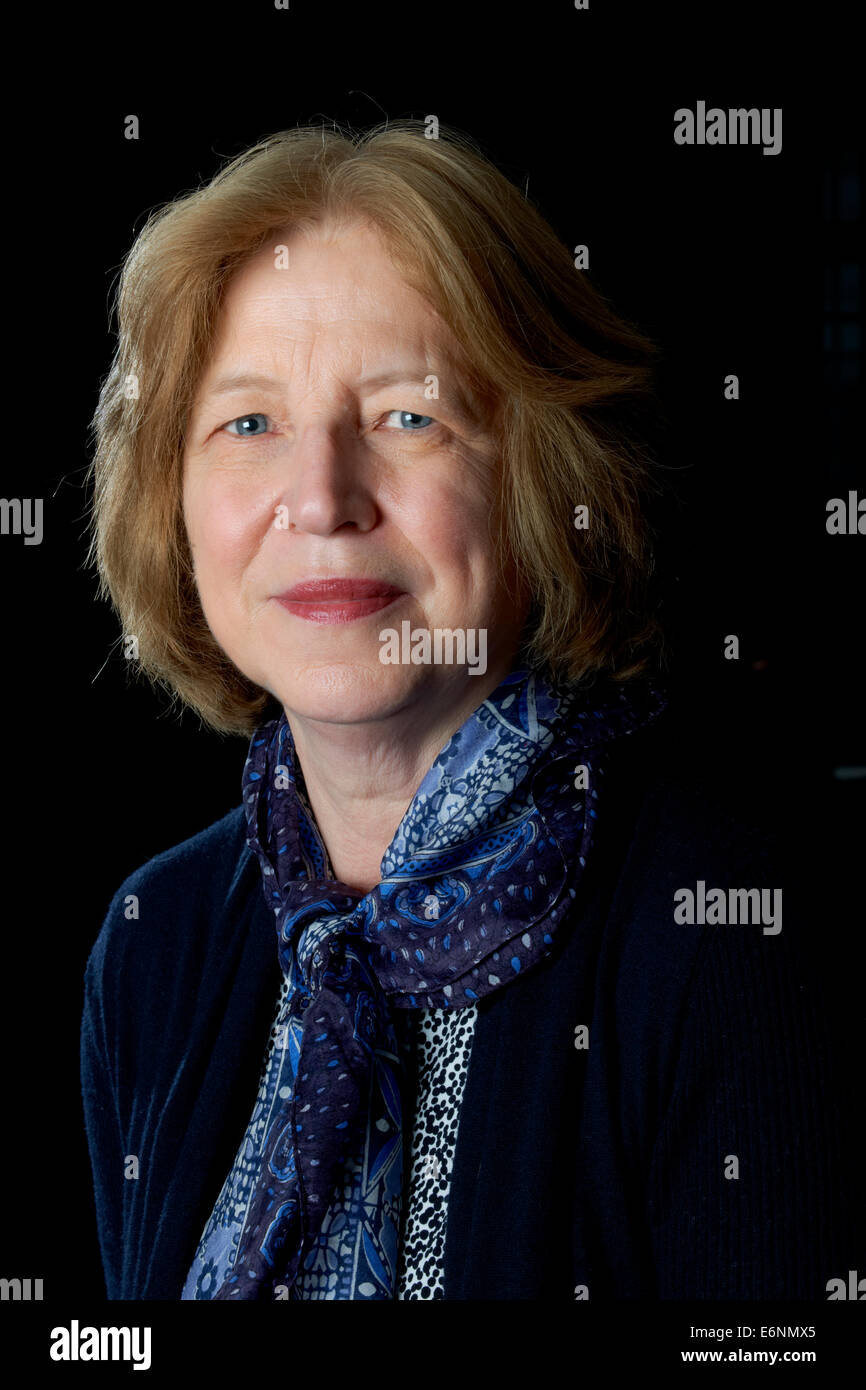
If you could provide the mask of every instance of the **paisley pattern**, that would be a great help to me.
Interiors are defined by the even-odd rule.
[[[182,1294],[182,1299],[211,1299],[235,1261],[238,1241],[260,1166],[262,1149],[280,1102],[288,1098],[293,1077],[291,1062],[292,1043],[297,1055],[298,1037],[291,1038],[283,1027],[289,984],[284,975],[279,997],[277,1014],[269,1039],[261,1081],[253,1113],[231,1170],[226,1179],[198,1245]]]
[[[381,882],[364,896],[335,881],[306,797],[286,715],[265,724],[252,738],[243,780],[249,844],[262,868],[265,893],[275,912],[279,960],[288,985],[280,1014],[281,1064],[270,1066],[238,1161],[221,1198],[243,1223],[238,1236],[210,1246],[192,1290],[195,1262],[183,1296],[224,1298],[394,1298],[403,1184],[402,1096],[406,1070],[405,1030],[397,1022],[400,1010],[466,1008],[549,955],[592,845],[603,744],[655,718],[666,702],[655,686],[614,687],[603,695],[545,681],[537,672],[513,671],[450,739],[424,778],[381,862]],[[589,769],[587,790],[571,774],[578,762]]]

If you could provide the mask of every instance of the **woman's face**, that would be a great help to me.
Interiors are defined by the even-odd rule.
[[[288,237],[285,269],[276,247],[268,247],[235,276],[227,291],[213,351],[191,412],[184,458],[184,514],[202,607],[215,639],[243,674],[276,697],[290,715],[341,722],[372,721],[424,700],[458,702],[475,690],[479,704],[509,670],[528,606],[509,600],[499,577],[489,529],[498,499],[498,456],[488,407],[471,395],[455,341],[428,303],[400,278],[374,228],[355,222]],[[410,636],[426,628],[433,639],[436,629],[463,630],[469,643],[463,665],[448,664],[449,638],[431,663],[382,662],[380,633],[389,628],[401,635],[408,620]],[[397,592],[367,602],[326,593],[288,605],[281,596],[302,583],[332,579],[380,581]]]

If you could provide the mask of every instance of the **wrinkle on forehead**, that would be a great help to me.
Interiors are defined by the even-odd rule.
[[[417,289],[407,283],[390,259],[385,242],[369,227],[358,223],[352,231],[328,228],[328,236],[309,232],[283,237],[289,256],[289,269],[276,269],[273,248],[266,248],[237,272],[227,287],[210,354],[199,386],[205,394],[211,381],[240,355],[246,365],[275,376],[298,370],[299,355],[307,357],[307,371],[319,375],[328,369],[345,384],[355,375],[380,374],[405,362],[408,374],[448,376],[479,420],[489,417],[491,402],[483,400],[470,384],[471,373],[462,348],[445,321]],[[361,330],[355,343],[344,342],[339,331],[347,326]],[[291,277],[294,254],[298,278]],[[332,362],[326,360],[333,346]]]

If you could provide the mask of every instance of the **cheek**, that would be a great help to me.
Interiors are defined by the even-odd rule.
[[[464,556],[485,550],[492,499],[468,470],[461,470],[462,475],[437,486],[426,485],[403,493],[398,502],[399,526],[417,545],[443,556],[449,552]]]
[[[184,514],[196,569],[203,573],[225,572],[240,568],[248,559],[255,544],[254,533],[261,520],[251,510],[248,497],[244,499],[237,495],[237,489],[220,484],[220,478],[211,476],[207,481],[191,477],[184,490]]]
[[[416,507],[414,498],[411,512],[413,529],[410,539],[423,556],[437,587],[449,593],[449,603],[457,594],[461,602],[468,603],[478,622],[504,620],[514,609],[510,574],[501,574],[496,541],[496,482],[488,473],[481,477],[481,469],[470,460],[448,484],[427,492]]]

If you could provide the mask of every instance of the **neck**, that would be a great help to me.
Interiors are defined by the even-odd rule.
[[[436,691],[422,690],[415,699],[382,718],[352,724],[315,720],[286,711],[311,810],[326,848],[335,879],[356,892],[367,893],[381,881],[380,863],[428,770],[452,736],[507,675],[508,668],[487,671],[483,678],[465,678],[457,699],[452,685]]]

